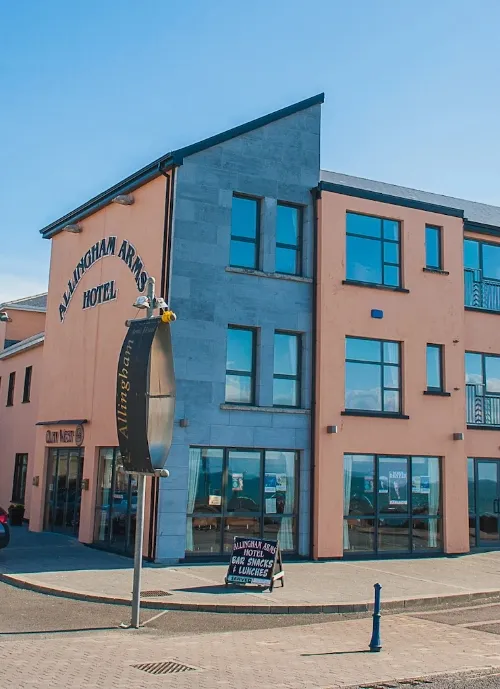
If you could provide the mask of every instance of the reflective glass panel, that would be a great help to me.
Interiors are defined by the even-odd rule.
[[[346,359],[352,359],[357,361],[376,362],[381,362],[381,342],[378,340],[363,339],[359,338],[346,337]]]
[[[274,373],[278,374],[296,376],[298,368],[298,336],[290,334],[280,333],[275,333],[274,340]]]
[[[500,244],[499,246],[491,244],[482,244],[483,272],[483,277],[498,280],[500,280]]]
[[[283,406],[298,407],[298,382],[296,379],[282,378],[273,378],[273,406]]]
[[[300,213],[299,209],[294,207],[278,204],[277,207],[276,230],[276,241],[279,243],[297,246],[299,239],[299,223]]]
[[[433,226],[426,226],[425,235],[426,268],[441,269],[441,228]]]
[[[440,478],[439,459],[427,457],[412,457],[412,508],[413,514],[436,516],[440,514]]]
[[[378,461],[379,470],[378,497],[379,513],[397,513],[402,512],[407,513],[409,509],[408,463],[408,459],[404,457],[380,457]]]
[[[404,516],[399,518],[388,518],[380,519],[378,525],[378,552],[394,551],[401,552],[408,552],[410,547],[409,534],[409,519]]]
[[[228,454],[228,469],[226,491],[226,509],[228,513],[261,512],[261,455],[260,451],[230,450]]]
[[[299,268],[297,264],[297,260],[298,254],[296,250],[283,247],[276,247],[276,272],[287,274],[294,275],[299,273]]]
[[[344,520],[344,550],[348,552],[364,552],[369,553],[374,551],[375,519],[356,519],[350,518]]]
[[[396,241],[399,240],[399,222],[394,220],[383,219],[383,235],[385,239],[394,240]]]
[[[345,405],[346,409],[382,411],[381,366],[377,364],[357,363],[348,361],[345,365]]]
[[[371,455],[347,455],[344,456],[344,513],[346,516],[365,515],[373,515],[375,512],[375,493],[374,489],[375,477],[375,458]]]
[[[381,249],[380,242],[370,239],[348,235],[346,239],[346,252],[347,256],[346,269],[346,275],[347,279],[369,283],[382,284],[382,272]]]
[[[253,269],[257,268],[256,244],[252,242],[247,242],[231,239],[230,248],[230,265],[232,266]]]
[[[477,385],[484,383],[483,379],[482,358],[481,354],[472,353],[466,352],[465,357],[466,383]]]
[[[346,217],[347,233],[354,234],[370,237],[380,238],[382,230],[382,223],[381,219],[377,217],[357,214],[348,212]]]
[[[245,198],[234,196],[232,200],[232,222],[231,233],[233,237],[243,237],[255,239],[257,234],[258,218],[258,212],[259,202],[255,199]]]
[[[246,375],[234,375],[226,375],[225,398],[226,402],[247,404],[251,404],[253,400],[252,397],[252,380],[250,376]]]
[[[228,328],[227,335],[227,355],[226,370],[251,373],[253,366],[253,351],[254,331],[247,329]]]
[[[427,381],[427,388],[429,389],[442,390],[442,375],[441,346],[428,344],[426,350]]]
[[[500,394],[500,357],[490,356],[485,356],[486,389],[488,392]]]
[[[480,265],[479,256],[479,242],[472,240],[464,240],[464,267],[471,269],[479,269]]]

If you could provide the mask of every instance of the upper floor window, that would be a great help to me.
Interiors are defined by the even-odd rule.
[[[401,383],[400,360],[400,343],[395,341],[388,341],[350,337],[346,337],[345,404],[346,410],[359,410],[392,413],[401,413]]]
[[[430,269],[439,270],[443,270],[442,255],[442,231],[441,227],[429,225],[426,225],[425,232],[425,246],[426,268]]]
[[[301,275],[301,250],[300,252],[301,236],[302,212],[300,208],[289,205],[278,203],[277,208],[276,235],[276,264],[275,268],[276,272],[286,274],[297,275]]]
[[[15,379],[16,374],[14,373],[16,372],[11,372],[9,376],[9,380],[6,406],[13,406],[14,402]]]
[[[400,256],[400,225],[399,221],[347,212],[346,243],[346,279],[365,283],[395,287],[401,287]]]
[[[31,387],[32,373],[32,366],[28,366],[25,370],[24,386],[23,395],[23,403],[27,403],[30,402]]]
[[[441,392],[444,390],[443,359],[443,349],[442,345],[432,344],[427,344],[426,351],[427,375],[427,390],[431,392]]]
[[[466,352],[465,359],[467,416],[467,423],[483,425],[500,425],[500,356],[478,353]]]
[[[257,199],[234,195],[232,201],[232,215],[230,253],[230,265],[232,266],[253,269],[258,269],[259,251],[259,233],[260,201]]]
[[[28,461],[28,454],[16,454],[15,459],[14,475],[12,493],[12,502],[19,503],[24,503],[26,486],[26,480]]]
[[[273,387],[273,406],[283,406],[296,407],[300,406],[300,335],[281,332],[276,331],[274,338],[274,364]]]
[[[500,311],[500,244],[487,243],[469,239],[464,239],[464,262],[465,306],[493,311]]]
[[[251,328],[242,328],[234,326],[229,326],[227,336],[226,382],[225,397],[226,402],[250,405],[254,404],[255,378],[255,330]]]

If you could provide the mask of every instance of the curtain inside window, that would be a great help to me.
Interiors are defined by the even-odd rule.
[[[198,484],[201,462],[201,448],[189,448],[189,469],[188,482],[187,521],[187,536],[186,551],[194,551],[193,524],[192,514],[194,510]]]
[[[352,480],[353,458],[351,455],[344,455],[344,515],[348,515],[350,507],[351,485]],[[350,550],[349,533],[349,528],[348,521],[344,518],[344,550]]]
[[[287,480],[285,504],[284,511],[285,515],[290,515],[294,513],[295,497],[295,453],[291,452],[287,452],[282,455],[285,463]],[[294,550],[293,533],[293,516],[283,516],[280,523],[279,537],[280,547],[284,550]]]
[[[440,485],[439,459],[428,459],[429,483],[429,516],[437,516],[439,509]],[[438,542],[437,536],[438,534],[438,519],[429,519],[429,547],[437,548]]]

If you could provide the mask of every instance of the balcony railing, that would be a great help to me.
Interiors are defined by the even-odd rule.
[[[466,391],[467,415],[467,424],[474,425],[500,426],[500,396],[484,394],[484,385],[466,384]]]
[[[468,269],[464,269],[465,297],[465,306],[493,311],[498,311],[500,314],[500,280],[496,280],[491,278],[484,278],[481,270]]]

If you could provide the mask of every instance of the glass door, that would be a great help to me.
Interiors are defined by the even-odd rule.
[[[83,453],[80,448],[72,449],[52,449],[49,453],[46,510],[46,528],[49,530],[73,535],[77,535],[79,526],[81,495],[81,482],[83,470]]]
[[[476,474],[475,478],[476,490],[476,542],[479,547],[492,546],[500,546],[500,531],[499,527],[500,509],[500,488],[499,483],[500,473],[499,468],[500,462],[497,460],[476,460]]]

